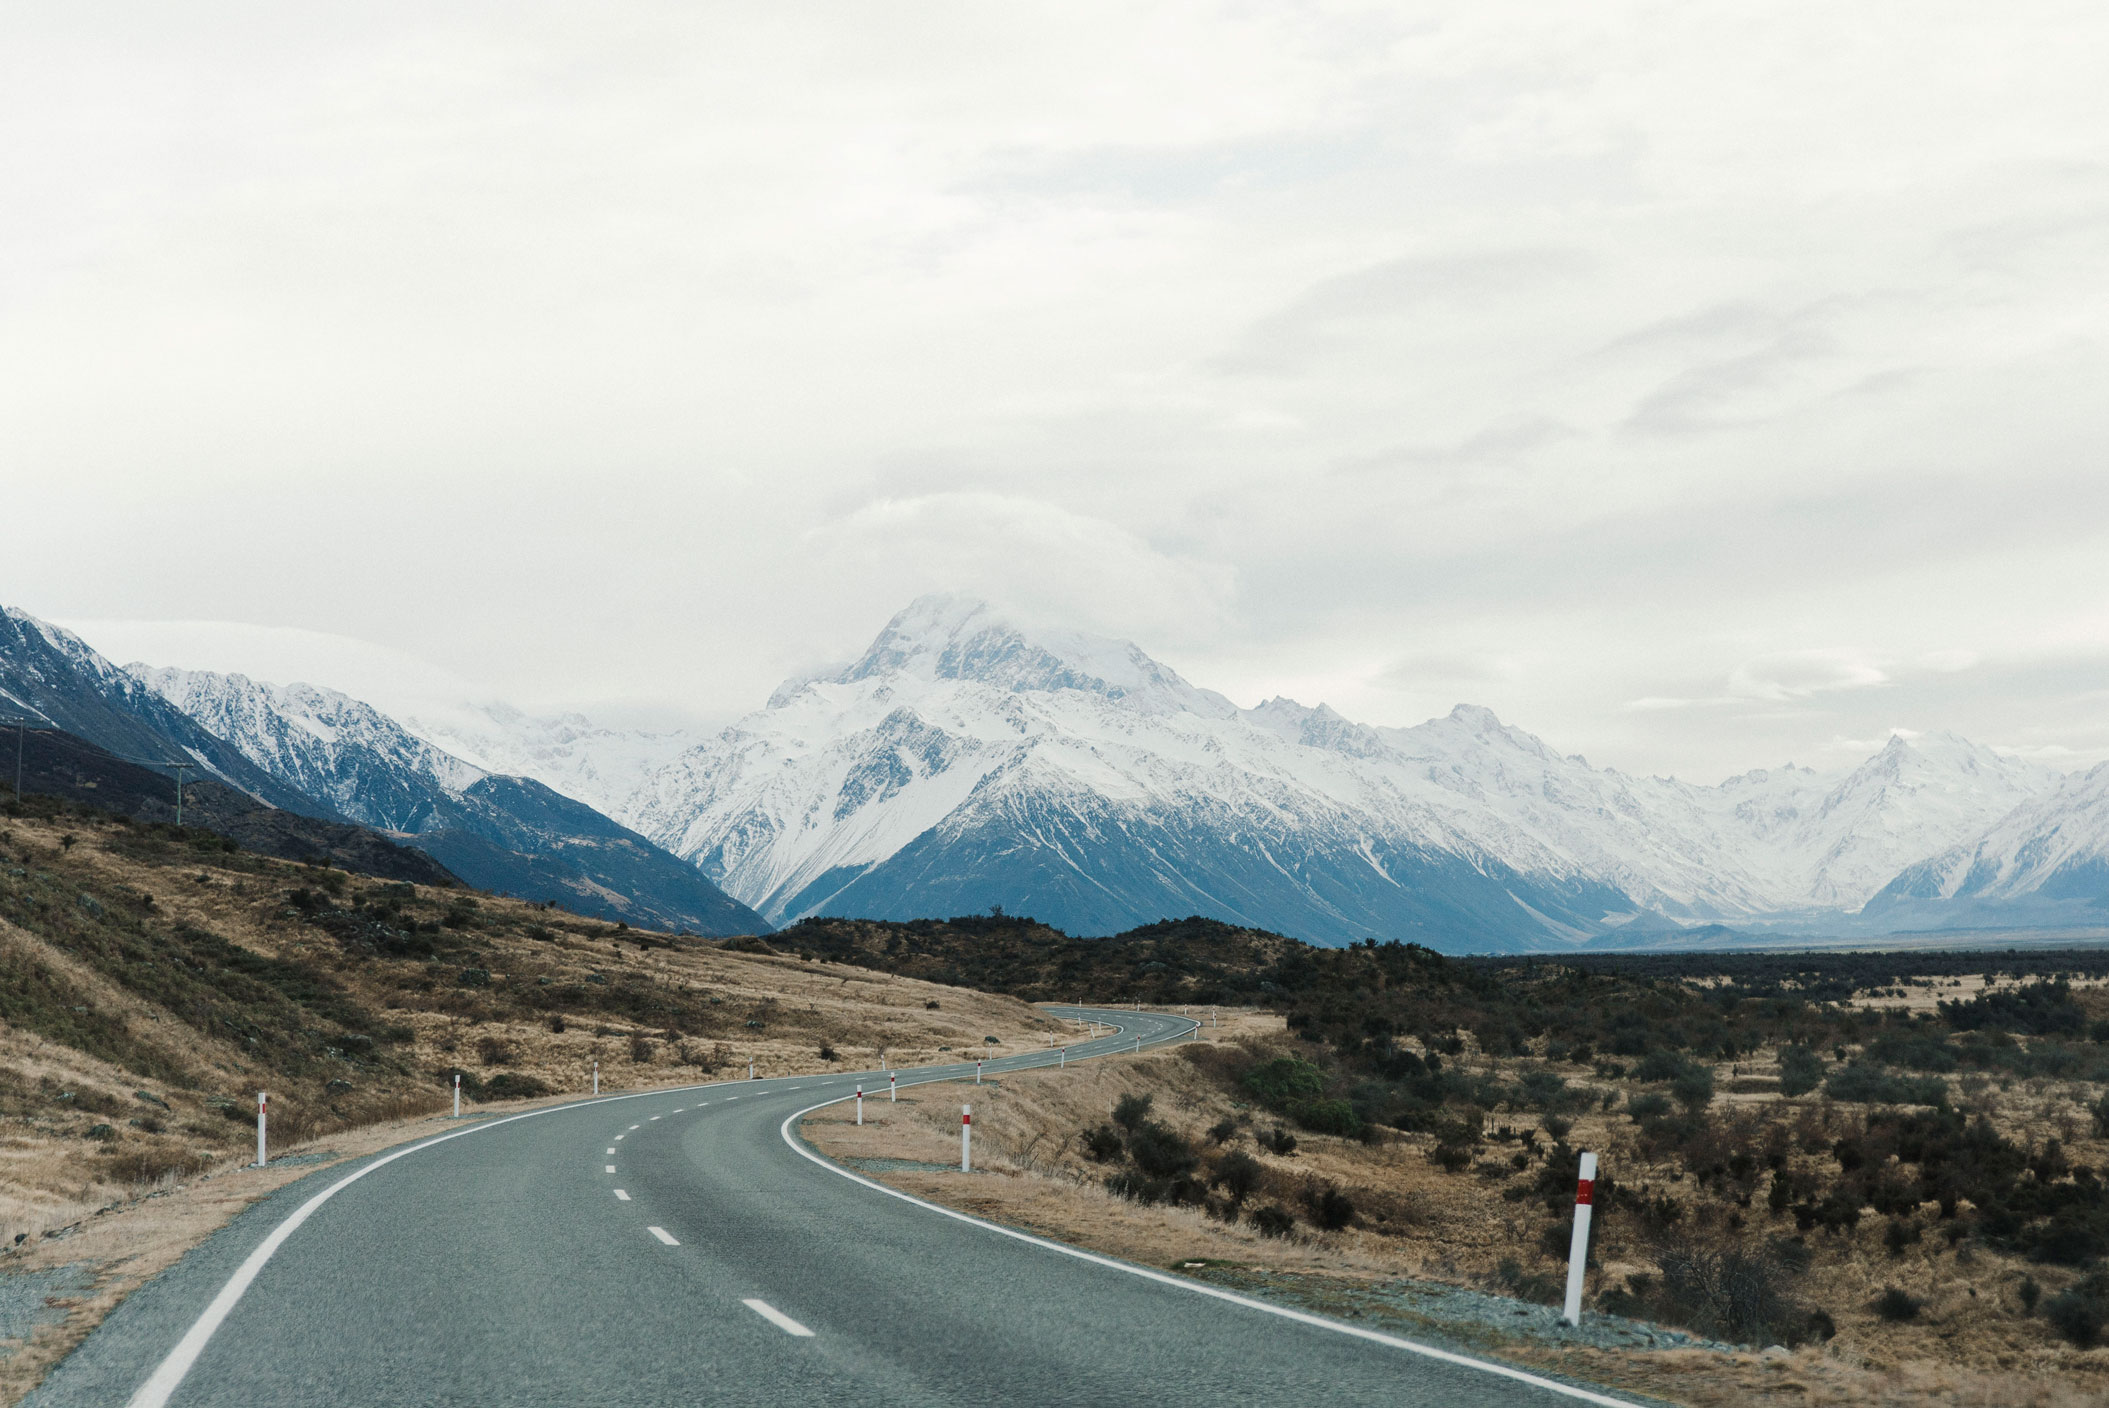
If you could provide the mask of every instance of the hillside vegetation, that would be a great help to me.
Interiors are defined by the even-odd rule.
[[[1055,1025],[1021,1003],[773,953],[761,939],[715,941],[637,931],[452,886],[420,885],[257,855],[211,831],[135,822],[46,796],[0,803],[0,1244],[14,1269],[89,1259],[101,1285],[127,1284],[137,1270],[129,1251],[104,1264],[73,1238],[174,1206],[160,1199],[204,1174],[238,1185],[269,1176],[234,1172],[253,1156],[255,1092],[270,1090],[273,1155],[369,1125],[443,1113],[457,1072],[470,1104],[587,1092],[597,1059],[606,1090],[743,1077],[751,1060],[761,1075],[936,1059],[944,1049],[1038,1047]],[[8,1383],[37,1355],[6,1360]]]
[[[2109,1369],[2109,1149],[2109,953],[1700,955],[1460,960],[1399,943],[1330,950],[1199,920],[1154,925],[1106,940],[1075,940],[1014,917],[986,916],[910,925],[820,919],[792,927],[776,940],[806,953],[1039,997],[1205,1010],[1212,1003],[1265,1007],[1284,1018],[1283,1037],[1196,1052],[1207,1101],[1178,1085],[1184,1119],[1113,1107],[1037,1133],[1036,1164],[1062,1166],[1133,1203],[1190,1209],[1259,1232],[1398,1238],[1426,1270],[1537,1299],[1557,1296],[1579,1150],[1602,1154],[1594,1306],[1735,1343],[1805,1345],[1878,1362],[1904,1356],[1994,1370],[2019,1364],[2061,1374]]]

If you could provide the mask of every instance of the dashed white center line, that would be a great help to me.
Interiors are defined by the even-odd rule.
[[[613,1146],[609,1146],[605,1152],[607,1156],[612,1156],[617,1152]]]
[[[626,1134],[618,1134],[620,1135],[614,1136],[615,1140],[619,1142],[626,1138]]]
[[[727,1097],[730,1100],[736,1100],[742,1097],[738,1096]]]
[[[649,1119],[655,1122],[662,1118],[662,1116],[653,1116]]]
[[[760,1299],[750,1298],[743,1300],[743,1304],[786,1333],[795,1337],[813,1337],[814,1331],[784,1314]]]
[[[679,1246],[679,1242],[662,1228],[657,1226],[650,1226],[647,1230],[656,1238],[667,1246]]]
[[[685,1112],[686,1107],[681,1107],[670,1112],[673,1114],[677,1114]]]
[[[630,1196],[624,1189],[613,1189],[615,1198],[622,1201],[631,1201]]]
[[[609,1174],[614,1174],[616,1171],[616,1166],[612,1164],[605,1165],[605,1172]]]
[[[628,1128],[631,1131],[635,1131],[642,1127],[638,1124],[634,1124]]]

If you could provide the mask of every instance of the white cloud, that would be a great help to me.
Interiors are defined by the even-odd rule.
[[[1856,651],[1844,649],[1817,649],[1770,654],[1743,662],[1729,674],[1728,685],[1731,693],[1742,698],[1786,702],[1833,691],[1874,688],[1891,683],[1889,673]]]
[[[1751,13],[1657,6],[1146,3],[567,7],[531,2],[500,10],[36,7],[13,16],[0,58],[0,177],[11,199],[0,241],[0,400],[10,492],[0,598],[66,621],[230,620],[380,642],[538,708],[615,699],[718,718],[754,705],[799,660],[852,650],[910,594],[950,586],[1136,637],[1193,678],[1246,698],[1304,688],[1374,722],[1410,721],[1475,696],[1567,748],[1638,769],[1719,774],[1910,718],[2029,746],[2109,750],[2093,690],[2109,643],[2099,583],[2109,532],[2104,180],[2098,8],[1938,4],[1857,12],[1796,0]],[[1484,672],[1391,669],[1410,660],[1504,662]]]

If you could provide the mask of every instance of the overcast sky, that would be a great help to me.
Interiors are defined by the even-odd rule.
[[[706,723],[756,708],[783,675],[854,651],[918,592],[969,590],[1046,621],[1119,635],[1245,705],[1280,692],[1374,723],[1411,723],[1469,699],[1599,763],[1703,779],[1787,759],[1833,767],[1899,729],[1947,729],[2071,765],[2109,755],[2109,19],[2097,4],[1815,4],[520,4],[0,6],[0,600],[72,625],[119,658],[273,671],[310,658],[352,687],[395,668],[447,675],[530,708]]]

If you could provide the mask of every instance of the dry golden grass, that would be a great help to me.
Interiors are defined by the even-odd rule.
[[[1265,1166],[1267,1182],[1252,1201],[1293,1204],[1306,1185],[1330,1183],[1349,1193],[1361,1214],[1356,1227],[1324,1234],[1301,1222],[1287,1238],[1273,1239],[1190,1208],[1142,1205],[1110,1195],[1077,1137],[1130,1092],[1152,1095],[1151,1115],[1203,1146],[1208,1128],[1225,1117],[1264,1130],[1274,1119],[1237,1103],[1210,1071],[1211,1058],[1178,1048],[1002,1077],[990,1086],[920,1087],[899,1105],[867,1101],[867,1125],[854,1128],[843,1105],[814,1113],[804,1125],[809,1139],[835,1157],[958,1165],[959,1103],[971,1100],[975,1113],[975,1175],[908,1169],[875,1174],[905,1191],[1076,1245],[1169,1269],[1202,1260],[1347,1287],[1400,1277],[1491,1289],[1498,1263],[1513,1256],[1531,1271],[1563,1276],[1565,1262],[1538,1249],[1548,1217],[1536,1202],[1511,1203],[1496,1196],[1498,1183],[1473,1171],[1446,1174],[1427,1157],[1432,1139],[1404,1135],[1375,1146],[1301,1132],[1292,1158],[1270,1155],[1241,1134],[1231,1142]],[[1820,1255],[1794,1293],[1836,1317],[1837,1337],[1772,1360],[1751,1353],[1566,1351],[1522,1340],[1500,1346],[1506,1357],[1702,1408],[1743,1403],[2013,1405],[2054,1408],[2109,1402],[2109,1349],[2076,1350],[2020,1311],[2016,1288],[2031,1274],[2050,1296],[2074,1274],[1968,1248],[1959,1256],[1932,1233],[1897,1257],[1884,1248],[1882,1219],[1869,1217],[1851,1234],[1809,1237]],[[1571,1144],[1603,1151],[1606,1171],[1634,1186],[1674,1187],[1683,1174],[1648,1160],[1629,1121],[1599,1112],[1578,1117]],[[1599,1240],[1592,1292],[1654,1268],[1640,1235],[1613,1219]],[[2017,1086],[2012,1094],[2018,1127],[2062,1127],[2059,1092]],[[1893,1284],[1926,1302],[1918,1321],[1891,1325],[1873,1313],[1874,1298]],[[1747,1215],[1749,1236],[1792,1235],[1792,1219],[1774,1222],[1761,1203]],[[1826,1137],[1826,1107],[1804,1100],[1810,1140]],[[1255,1019],[1220,1033],[1219,1047],[1265,1034]],[[1729,1236],[1700,1206],[1687,1234]],[[2109,1159],[2109,1147],[2082,1138],[2073,1156]],[[1784,1103],[1774,1094],[1737,1097],[1743,1105]]]
[[[20,1348],[0,1344],[0,1401],[13,1402],[128,1292],[270,1188],[316,1170],[316,1163],[245,1169],[254,1152],[253,1091],[272,1089],[272,1154],[360,1155],[432,1130],[453,1068],[485,1080],[506,1072],[538,1079],[560,1095],[502,1106],[524,1109],[588,1091],[598,1058],[604,1093],[737,1077],[752,1063],[761,1077],[876,1064],[906,1065],[1039,1048],[1064,1025],[1013,999],[691,940],[641,935],[516,901],[477,895],[476,961],[491,971],[490,986],[468,991],[432,979],[425,962],[356,955],[285,907],[288,888],[314,883],[316,871],[248,856],[164,864],[136,857],[124,830],[73,817],[61,823],[8,819],[5,862],[18,855],[86,890],[152,894],[156,919],[198,926],[259,954],[300,959],[342,986],[347,997],[411,1032],[366,1074],[347,1067],[354,1089],[335,1092],[276,1080],[252,1053],[207,1035],[33,935],[0,919],[0,963],[42,967],[188,1079],[152,1079],[0,1021],[0,1161],[0,1274],[82,1263],[94,1275],[94,1290]],[[600,1012],[553,1022],[518,996],[538,981],[581,982],[591,972],[615,982],[632,977],[725,1015],[706,1034],[686,1036]],[[325,875],[353,896],[378,882]],[[457,892],[417,891],[418,901],[449,903]]]

